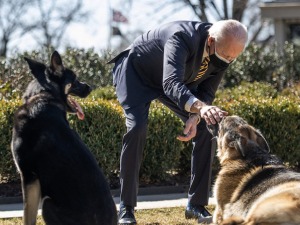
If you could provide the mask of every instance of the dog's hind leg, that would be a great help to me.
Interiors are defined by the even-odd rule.
[[[55,209],[56,208],[53,202],[50,198],[47,197],[43,199],[42,208],[42,215],[46,225],[60,225],[61,223],[60,221],[57,217],[58,214]]]
[[[23,224],[26,225],[35,225],[36,223],[36,219],[41,196],[41,192],[40,183],[38,179],[33,180],[35,181],[25,184],[22,180],[23,197],[24,210],[23,217]]]
[[[57,207],[53,201],[50,197],[46,197],[43,199],[42,208],[42,215],[46,225],[74,225],[79,224],[77,225],[82,225],[82,223],[78,220],[74,219],[67,211],[62,209],[62,208]]]

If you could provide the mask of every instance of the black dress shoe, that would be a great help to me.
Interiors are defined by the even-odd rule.
[[[120,209],[118,219],[118,224],[121,225],[129,225],[136,224],[136,220],[134,214],[134,208],[130,206],[120,206]]]
[[[198,219],[198,222],[201,223],[211,223],[212,221],[212,215],[208,212],[204,206],[198,205],[194,205],[188,204],[185,211],[185,215],[186,219]]]

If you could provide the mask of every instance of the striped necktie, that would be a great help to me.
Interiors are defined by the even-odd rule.
[[[207,57],[205,57],[201,64],[200,68],[198,72],[198,74],[194,80],[195,81],[199,79],[204,75],[208,68],[208,66],[210,60],[208,55]]]

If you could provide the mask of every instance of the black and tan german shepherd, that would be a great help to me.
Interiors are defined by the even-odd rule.
[[[92,89],[86,84],[78,81],[76,75],[71,70],[64,67],[59,53],[55,51],[50,58],[50,67],[31,59],[25,58],[34,77],[23,96],[24,103],[15,113],[11,147],[17,169],[20,173],[23,193],[24,213],[23,219],[24,225],[35,225],[39,204],[42,203],[42,215],[46,225],[108,225],[117,224],[117,217],[116,208],[107,182],[93,155],[75,131],[71,129],[67,120],[67,113],[76,113],[81,120],[85,117],[79,104],[69,95],[77,96],[83,98],[87,97]]]
[[[285,166],[281,160],[276,155],[270,154],[270,147],[260,131],[249,124],[242,118],[238,116],[227,116],[220,122],[218,126],[208,126],[209,130],[213,135],[217,137],[218,146],[217,153],[221,168],[217,176],[214,188],[214,194],[217,202],[213,219],[213,224],[224,225],[300,225],[300,173],[293,171]]]

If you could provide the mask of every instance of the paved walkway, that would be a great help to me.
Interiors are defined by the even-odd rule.
[[[185,193],[173,193],[171,194],[162,194],[148,195],[144,195],[138,196],[138,201],[136,209],[138,210],[141,209],[164,208],[173,207],[185,207],[187,202],[187,194]],[[22,203],[16,203],[14,204],[0,204],[0,218],[5,218],[22,217],[23,212],[22,209],[23,206]],[[120,200],[119,197],[114,197],[114,200],[118,210],[119,208],[119,204]],[[209,199],[209,204],[215,204],[215,200],[212,198]],[[39,215],[41,214],[41,210],[39,210]]]

